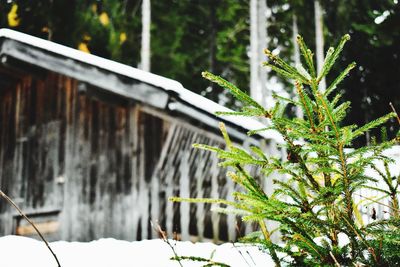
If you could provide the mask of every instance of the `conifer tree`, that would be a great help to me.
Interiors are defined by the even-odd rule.
[[[343,122],[350,107],[350,103],[341,101],[341,94],[335,89],[356,65],[354,62],[349,64],[324,91],[320,90],[320,82],[330,71],[350,36],[345,34],[336,48],[330,47],[327,51],[323,67],[317,71],[312,53],[300,36],[296,38],[305,64],[293,67],[267,49],[264,51],[269,60],[263,64],[285,78],[294,80],[294,89],[298,96],[295,101],[276,96],[276,105],[270,109],[263,107],[234,85],[220,77],[208,72],[203,72],[203,77],[230,91],[243,105],[242,110],[235,112],[219,112],[222,115],[250,116],[267,118],[271,124],[259,131],[272,129],[280,133],[284,140],[284,146],[288,152],[287,159],[265,154],[260,147],[253,146],[249,152],[232,142],[223,124],[221,124],[221,131],[226,143],[225,149],[194,143],[194,147],[216,152],[220,160],[220,165],[232,169],[226,175],[242,188],[234,193],[234,202],[221,199],[185,199],[172,196],[171,201],[182,201],[212,203],[223,206],[218,211],[239,213],[244,221],[259,223],[260,232],[252,234],[242,240],[258,244],[267,250],[277,266],[287,265],[296,266],[388,266],[400,266],[400,227],[398,193],[400,177],[393,177],[388,167],[392,160],[384,156],[382,152],[399,142],[399,133],[397,138],[354,149],[351,143],[371,129],[378,127],[397,114],[390,113],[359,127],[355,125],[344,125]],[[364,187],[384,195],[390,200],[390,219],[373,218],[372,223],[363,220],[359,213],[355,197]],[[268,196],[259,182],[262,179],[271,179],[273,173],[277,173],[287,178],[272,180],[277,187],[272,195]],[[273,229],[267,229],[266,220],[279,222],[279,230],[281,234],[281,242],[273,243],[270,238]],[[302,109],[304,115],[301,119],[288,117],[286,110],[288,104],[294,105]],[[372,186],[378,181],[365,173],[368,167],[376,171],[385,187]],[[260,171],[260,177],[251,176],[246,170],[248,166],[256,166]],[[386,169],[382,170],[376,167],[377,162],[382,162]],[[373,200],[374,204],[385,205],[382,200]],[[256,130],[248,134],[256,134]]]

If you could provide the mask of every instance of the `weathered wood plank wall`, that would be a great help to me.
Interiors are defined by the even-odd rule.
[[[0,145],[1,187],[18,201],[28,213],[35,211],[46,213],[60,210],[62,203],[62,190],[55,181],[58,173],[63,171],[63,161],[60,149],[63,137],[60,133],[62,120],[56,119],[62,116],[59,100],[59,90],[53,90],[46,92],[46,86],[54,82],[54,76],[43,82],[34,82],[30,77],[26,77],[13,87],[1,89],[1,98]],[[2,233],[11,232],[15,222],[14,212],[2,201],[0,205],[1,215],[0,227]]]
[[[142,105],[125,102],[105,102],[89,96],[79,89],[78,81],[50,72],[40,79],[26,75],[19,77],[13,85],[0,87],[0,184],[2,189],[15,199],[28,214],[33,214],[38,222],[52,223],[48,235],[53,239],[78,240],[83,241],[106,237],[134,240],[158,237],[149,224],[150,220],[157,222],[170,233],[177,231],[185,240],[196,235],[198,239],[233,240],[247,230],[242,227],[238,234],[237,225],[242,225],[233,215],[220,215],[210,212],[210,205],[202,204],[172,203],[166,200],[171,196],[178,195],[185,197],[229,197],[234,188],[233,183],[225,178],[225,171],[217,166],[217,158],[211,153],[190,148],[193,142],[223,146],[223,140],[214,132],[203,130],[190,123],[159,110]],[[19,227],[25,227],[14,211],[0,200],[0,235],[15,233]]]

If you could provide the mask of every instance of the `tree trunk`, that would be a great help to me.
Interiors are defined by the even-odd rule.
[[[258,0],[251,0],[250,3],[250,96],[254,98],[257,102],[260,98],[260,91],[258,87],[258,79],[259,81],[258,72],[258,59],[257,55],[258,45],[258,28],[257,13],[258,15],[257,8],[257,4]]]
[[[316,45],[316,59],[317,74],[321,70],[323,65],[324,59],[324,46],[323,25],[323,11],[321,6],[318,0],[314,0],[315,18],[315,23]],[[322,92],[326,90],[326,83],[325,78],[323,78],[320,83],[319,88]]]
[[[267,77],[267,73],[265,69],[261,65],[262,61],[264,61],[263,49],[267,47],[267,39],[266,0],[251,0],[250,3],[250,77],[250,94],[256,101],[265,106],[267,97],[269,94],[266,87]]]
[[[216,73],[216,50],[217,42],[216,38],[217,32],[217,20],[216,13],[217,5],[220,1],[209,1],[210,13],[210,52],[209,56],[210,72],[212,73]],[[209,86],[211,87],[211,99],[217,102],[218,102],[218,92],[216,89],[215,83],[211,82],[210,82]]]
[[[141,62],[139,68],[145,71],[150,71],[150,35],[151,13],[151,9],[150,0],[143,0],[142,7],[142,29],[141,50]]]
[[[267,22],[266,11],[267,9],[266,0],[259,0],[258,13],[258,39],[259,37],[258,46],[258,65],[259,79],[261,95],[260,104],[265,107],[269,106],[273,103],[267,103],[267,99],[270,98],[270,93],[267,89],[267,69],[260,64],[265,60],[265,56],[263,52],[264,49],[267,48]]]

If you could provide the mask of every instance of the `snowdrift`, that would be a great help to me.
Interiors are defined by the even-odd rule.
[[[174,255],[171,249],[163,240],[148,240],[131,242],[118,240],[109,238],[88,242],[73,242],[59,241],[50,243],[60,262],[63,267],[133,267],[137,266],[144,267],[179,267],[179,263],[169,259]],[[273,262],[267,254],[261,251],[257,247],[240,244],[234,244],[228,243],[221,245],[217,245],[210,243],[200,243],[182,242],[170,241],[175,245],[175,249],[179,256],[194,256],[208,258],[213,255],[213,261],[222,262],[231,266],[242,266],[246,267],[251,266],[274,266]],[[56,262],[44,244],[45,243],[30,238],[18,236],[6,236],[0,238],[0,267],[24,267],[29,266],[52,267],[57,267]],[[202,264],[197,262],[182,261],[183,267],[202,266]]]

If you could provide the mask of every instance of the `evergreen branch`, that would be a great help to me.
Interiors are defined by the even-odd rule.
[[[259,223],[260,227],[265,239],[267,242],[271,242],[270,235],[269,231],[268,231],[264,221],[262,220],[260,220]],[[276,267],[280,267],[280,260],[278,257],[274,248],[269,248],[269,250],[271,254],[271,256],[275,263]]]
[[[302,160],[300,160],[299,163],[301,168],[304,172],[308,180],[311,184],[314,189],[314,190],[319,191],[320,187],[320,186],[316,180],[314,178],[307,167],[304,161]]]
[[[186,260],[189,261],[200,262],[204,262],[207,264],[202,266],[204,267],[207,266],[216,266],[225,267],[229,267],[231,266],[224,263],[212,261],[211,259],[206,259],[201,257],[191,256],[175,256],[171,258],[171,260],[180,261]]]
[[[383,189],[376,187],[365,185],[363,186],[362,187],[364,188],[379,192],[384,193],[388,195],[391,193]]]
[[[247,112],[235,112],[237,111],[230,112],[222,111],[219,111],[215,112],[215,115],[222,116],[236,116],[253,117],[254,115],[255,114],[250,114]]]
[[[346,166],[347,160],[345,154],[343,150],[343,144],[339,141],[338,147],[339,153],[339,157],[341,164],[342,173],[344,182],[344,186],[345,199],[347,207],[346,206],[348,218],[351,219],[353,211],[352,206],[353,208],[353,202],[351,194],[352,194],[350,188],[350,179],[348,175],[347,168],[347,164]]]
[[[272,116],[270,116],[276,118],[278,117],[282,117],[285,108],[283,106],[282,108],[281,102],[278,101],[273,108],[272,113],[271,111]]]
[[[264,153],[259,147],[255,146],[251,146],[250,148],[253,152],[254,153],[260,157],[261,159],[262,160],[267,163],[268,163],[268,159]]]
[[[314,96],[315,100],[315,104],[313,107],[316,114],[319,121],[319,125],[318,125],[321,129],[322,130],[328,130],[326,126],[327,126],[326,123],[327,117],[325,116],[323,108],[321,108],[320,103],[319,104],[320,100],[318,97],[318,94],[320,94],[316,85],[312,85],[311,87],[313,96]]]
[[[309,82],[306,78],[301,75],[293,73],[291,73],[283,69],[272,64],[268,62],[263,62],[263,66],[269,67],[272,70],[286,78],[288,78],[294,80],[299,80],[303,83],[308,84]]]
[[[294,234],[293,237],[295,239],[303,241],[304,243],[316,253],[317,253],[318,257],[323,258],[323,256],[317,248],[318,248],[317,244],[314,243],[316,242],[309,242],[311,241],[300,234]]]
[[[395,117],[397,115],[394,113],[390,113],[388,114],[383,116],[370,122],[359,128],[354,131],[352,135],[353,135],[353,138],[355,138],[376,127],[383,124],[391,118]]]
[[[339,132],[336,124],[335,121],[332,108],[329,106],[328,101],[324,98],[322,94],[318,92],[316,96],[320,101],[324,109],[332,127],[334,130],[337,140],[339,140],[340,139],[339,134]]]
[[[333,54],[335,50],[333,47],[329,47],[326,54],[322,68],[322,71],[321,69],[317,79],[317,83],[319,83],[322,79],[322,78],[326,76],[328,72],[327,70],[328,62],[330,62],[332,58]]]
[[[295,83],[295,85],[296,89],[301,101],[303,110],[306,114],[310,124],[312,130],[315,130],[315,126],[313,121],[312,110],[312,106],[311,101],[306,94],[305,94],[301,85],[297,80]]]
[[[336,144],[335,140],[331,140],[332,135],[335,135],[331,132],[322,132],[319,126],[315,132],[307,133],[309,132],[303,132],[302,136],[305,141],[306,139],[309,143],[307,145],[303,146],[303,151],[306,152],[315,152],[314,148],[331,153],[334,153],[336,150],[335,146]]]
[[[234,192],[232,195],[236,200],[246,202],[247,207],[252,207],[248,209],[252,210],[258,208],[262,208],[268,205],[268,197],[264,197],[259,195],[252,189],[249,189],[245,188],[249,191],[245,193],[241,192]]]
[[[287,183],[276,180],[273,182],[279,185],[289,191],[293,194],[294,194],[293,200],[297,202],[299,205],[303,205],[301,209],[305,212],[309,212],[311,211],[311,207],[310,204],[307,199],[302,197],[299,192],[296,191],[293,187],[288,184]]]
[[[280,160],[277,160],[270,165],[272,165],[271,167],[275,170],[281,173],[290,175],[294,179],[297,181],[301,180],[300,175],[294,172],[293,172],[292,168],[289,167],[289,168],[284,167],[284,166],[276,161],[278,161]]]
[[[311,76],[304,67],[300,64],[296,65],[296,70],[297,70],[299,74],[307,79],[307,81],[312,81],[312,77]]]
[[[265,114],[269,114],[264,108],[245,93],[238,88],[236,86],[222,78],[213,74],[209,72],[205,71],[206,72],[202,72],[202,76],[207,79],[217,84],[222,87],[227,89],[239,100],[248,105],[252,106],[261,111]]]
[[[272,95],[275,99],[284,101],[286,102],[294,105],[296,106],[300,105],[298,104],[300,103],[292,99],[288,98],[278,95],[276,93],[272,93],[274,94]]]
[[[223,214],[230,215],[243,216],[241,217],[246,216],[250,214],[249,211],[245,211],[240,209],[224,208],[219,207],[215,207],[210,209],[211,211]]]
[[[248,137],[249,136],[259,133],[263,131],[271,130],[273,127],[266,127],[264,128],[257,129],[255,130],[251,130],[247,132]]]
[[[244,206],[237,203],[236,202],[228,201],[224,199],[204,198],[191,198],[173,197],[169,197],[168,200],[172,202],[179,202],[198,203],[217,204],[222,204],[235,207],[235,208],[242,209],[244,210]]]
[[[222,159],[226,159],[226,161],[219,163],[224,165],[226,166],[230,166],[228,165],[234,166],[239,163],[250,164],[252,164],[264,166],[267,162],[255,158],[248,153],[244,150],[233,146],[231,144],[229,138],[227,142],[230,149],[230,151],[228,151],[215,147],[209,145],[199,144],[193,144],[192,147],[197,148],[214,152],[216,152],[219,158]]]
[[[339,122],[343,120],[347,114],[347,110],[348,110],[351,104],[350,102],[344,102],[333,110],[333,114],[336,122]]]
[[[196,144],[192,144],[193,149],[194,148],[206,150],[219,153],[220,152],[225,152],[225,151],[221,149],[210,145],[200,144],[194,143]]]
[[[199,148],[215,152],[220,160],[219,166],[231,167],[236,171],[226,174],[240,190],[233,193],[234,201],[228,201],[208,199],[175,199],[175,201],[188,201],[223,205],[212,209],[225,213],[241,214],[243,220],[257,222],[263,229],[264,219],[279,222],[282,240],[287,246],[281,247],[272,243],[267,228],[261,230],[265,238],[252,239],[269,249],[269,253],[279,264],[285,262],[285,255],[279,259],[272,254],[282,252],[293,259],[293,263],[303,267],[312,264],[320,266],[347,264],[372,261],[364,256],[373,257],[373,265],[386,256],[378,242],[384,242],[385,246],[391,242],[396,231],[400,232],[394,225],[385,225],[386,234],[383,229],[361,228],[362,218],[353,199],[359,190],[364,188],[385,194],[381,197],[392,201],[390,216],[397,218],[400,213],[397,192],[400,182],[390,175],[388,164],[392,161],[381,152],[396,143],[396,139],[349,151],[343,150],[348,146],[360,135],[396,116],[400,125],[400,119],[393,107],[394,113],[389,114],[358,128],[354,125],[340,126],[350,106],[348,102],[339,103],[342,95],[336,92],[329,102],[330,96],[354,67],[356,63],[351,63],[334,80],[325,92],[318,91],[318,83],[328,74],[350,36],[346,34],[339,43],[336,49],[329,48],[323,65],[317,76],[312,54],[300,36],[298,41],[307,69],[300,65],[292,67],[270,51],[264,50],[271,61],[264,64],[284,77],[295,80],[295,87],[300,100],[296,101],[275,95],[276,103],[272,109],[267,111],[239,89],[218,76],[205,72],[203,76],[229,90],[245,106],[238,112],[219,112],[220,115],[233,115],[263,117],[270,119],[271,126],[248,132],[252,134],[267,130],[275,130],[282,135],[287,151],[287,160],[266,155],[260,147],[253,146],[248,150],[233,145],[223,124],[219,125],[226,144],[226,149],[204,145],[193,145]],[[259,180],[244,169],[248,164],[259,168],[260,173],[267,177],[275,172],[280,175],[287,175],[288,179],[273,181],[277,188],[271,196],[267,196]],[[377,180],[364,174],[365,169],[370,166],[375,169],[387,185],[389,189],[371,186]],[[288,103],[301,107],[305,115],[304,118],[289,119],[285,111]],[[350,245],[339,247],[338,233],[345,233],[350,239]],[[381,170],[373,165],[377,162],[383,162],[385,170]],[[326,237],[319,246],[314,239],[321,236]],[[298,252],[290,251],[294,246],[298,248]],[[309,84],[310,88],[303,89],[304,84]],[[298,144],[298,140],[305,141]],[[383,137],[388,135],[382,132]]]
[[[332,106],[336,106],[336,105],[342,97],[343,95],[339,93],[337,93],[332,100],[331,103]]]
[[[252,188],[256,194],[257,195],[267,200],[268,198],[263,190],[254,178],[249,175],[238,163],[235,167],[236,170],[245,177],[247,181],[251,184]]]
[[[387,171],[386,175],[382,172],[373,164],[371,164],[370,167],[374,169],[382,178],[385,182],[389,188],[389,189],[391,192],[395,192],[396,190],[393,186],[392,181],[389,180],[391,180],[391,176],[388,170]],[[387,192],[388,195],[390,195],[390,192],[385,191],[383,192]],[[385,165],[387,165],[386,163]],[[385,169],[387,169],[386,167]]]
[[[254,183],[253,183],[248,179],[244,176],[237,175],[237,174],[233,172],[229,172],[228,171],[227,176],[232,179],[232,181],[236,183],[241,186],[252,194],[252,196],[255,196],[259,197],[258,192],[258,190],[254,188]],[[244,196],[243,194],[237,193],[236,196]],[[236,165],[240,164],[238,163],[234,164]],[[245,196],[246,199],[249,196]]]
[[[311,75],[314,79],[316,77],[316,73],[313,61],[313,55],[311,51],[306,45],[303,39],[299,34],[296,39],[299,46],[301,52],[311,73]]]
[[[331,69],[334,64],[338,58],[345,44],[349,39],[350,41],[350,36],[351,35],[347,34],[343,36],[340,41],[334,52],[333,52],[331,57],[329,57],[329,61],[326,61],[325,65],[324,63],[325,69],[324,67],[323,75],[326,75]],[[323,77],[322,75],[321,78]]]
[[[335,79],[324,93],[325,97],[327,97],[335,90],[337,86],[348,74],[356,65],[356,64],[357,63],[353,62],[349,64],[343,72],[341,72],[339,76]]]
[[[233,146],[229,136],[227,132],[227,130],[225,124],[222,122],[219,123],[219,128],[222,134],[226,144],[226,146],[230,151],[233,147]]]
[[[257,189],[255,189],[253,184],[247,179],[244,177],[232,172],[228,172],[227,175],[233,181],[239,185],[241,185],[244,189],[248,191],[248,194],[247,194],[236,192],[233,193],[233,196],[239,200],[242,200],[247,199],[247,200],[251,199],[255,201],[260,201],[260,196]]]
[[[328,166],[324,166],[323,164],[327,162],[326,161],[325,159],[317,159],[319,160],[311,161],[309,162],[313,163],[313,162],[321,164],[322,166],[323,167],[318,167],[315,169],[315,173],[318,174],[318,173],[327,174],[327,173],[334,174],[341,174],[341,172],[334,167],[329,166],[329,163]]]
[[[386,175],[382,177],[389,187],[389,188],[391,192],[396,191],[395,188],[394,188],[392,183],[393,183],[392,177],[389,169],[388,162],[384,160],[383,162],[385,171],[386,173]]]
[[[350,223],[350,221],[345,217],[347,216],[342,216],[343,219],[356,235],[364,244],[368,249],[368,250],[371,254],[373,257],[376,264],[378,264],[378,260],[373,248],[369,243],[365,237],[364,238],[363,234],[360,229],[359,229],[355,226]]]
[[[377,157],[378,155],[383,158],[381,159],[390,160],[385,158],[384,158],[382,154],[380,153],[384,152],[382,151],[394,145],[392,141],[385,141],[387,142],[383,142],[377,146],[378,145],[374,145],[358,148],[348,153],[349,158],[364,157],[365,154],[368,153],[372,153],[374,157]]]
[[[304,159],[302,157],[297,151],[299,148],[293,142],[289,137],[289,136],[286,129],[285,129],[277,123],[275,123],[276,128],[283,138],[287,143],[289,147],[290,152],[293,153],[294,156],[298,162],[300,167],[301,168],[314,189],[314,190],[318,191],[320,186],[319,185],[315,180],[311,174],[305,163]],[[273,120],[274,123],[277,120]]]
[[[291,76],[292,77],[296,77],[308,83],[310,82],[307,78],[300,73],[299,72],[296,68],[293,67],[288,64],[278,56],[274,55],[270,50],[266,49],[265,48],[264,52],[273,63],[277,65],[285,72],[289,74],[290,75],[284,75],[287,77]],[[270,66],[270,68],[272,64],[266,62],[263,64],[266,64]]]

